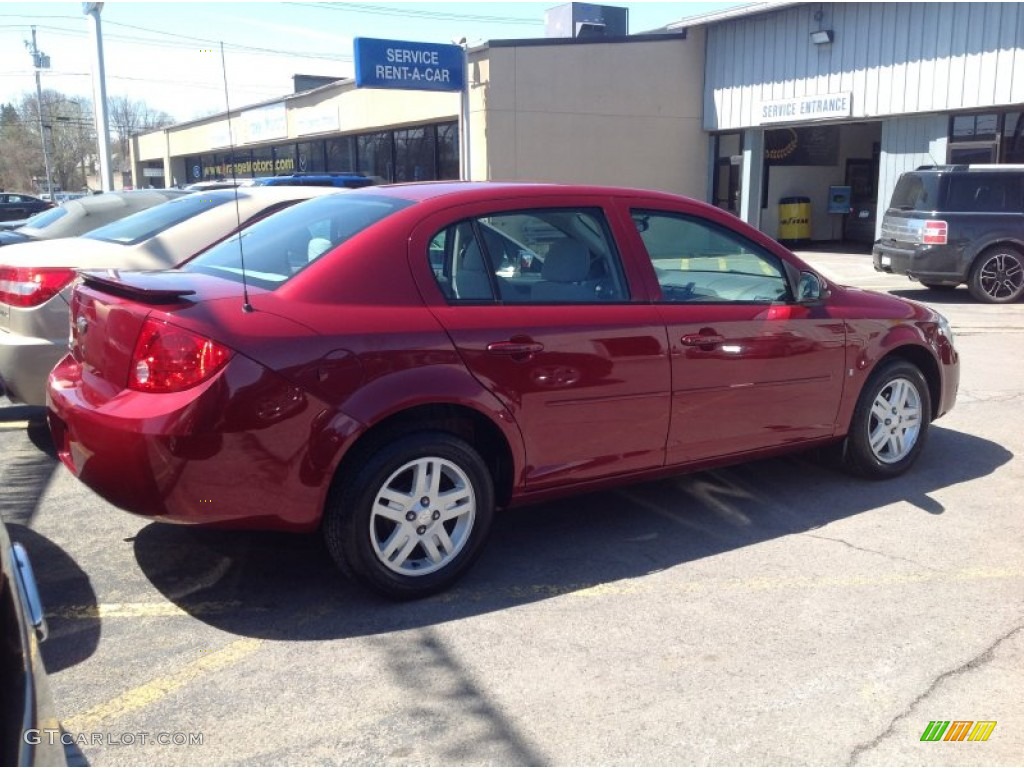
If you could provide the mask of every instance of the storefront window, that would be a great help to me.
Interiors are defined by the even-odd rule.
[[[394,131],[395,159],[395,182],[432,180],[436,178],[434,130],[433,126]]]
[[[296,145],[289,143],[290,144],[279,145],[274,147],[274,164],[273,175],[293,173],[297,170],[296,157]]]
[[[1024,112],[954,115],[950,120],[950,138],[947,161],[954,164],[1024,163]]]
[[[437,179],[456,179],[460,178],[458,135],[458,126],[456,122],[441,124],[437,126],[437,138],[436,142],[438,163]]]
[[[389,131],[362,135],[358,136],[357,147],[358,171],[368,176],[373,176],[381,178],[388,182],[395,181],[393,154],[393,133]]]
[[[323,141],[315,141],[301,143],[297,145],[297,165],[296,170],[300,172],[322,172],[328,170],[326,165],[324,143]]]
[[[1024,113],[1006,113],[1002,135],[1003,163],[1024,164]]]
[[[355,145],[354,137],[346,136],[335,139],[326,140],[326,170],[333,172],[351,172],[356,170]]]
[[[257,147],[252,150],[252,172],[253,176],[270,176],[274,175],[274,171],[273,148],[269,146],[264,147]]]
[[[999,114],[958,115],[953,117],[951,135],[953,141],[966,141],[995,140],[997,135]]]

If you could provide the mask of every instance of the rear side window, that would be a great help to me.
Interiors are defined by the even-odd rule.
[[[941,181],[940,175],[907,173],[901,176],[893,193],[890,207],[898,210],[927,212],[936,210],[940,207],[939,202],[939,192]]]
[[[428,258],[439,286],[447,299],[454,302],[521,304],[580,304],[627,301],[629,295],[617,252],[601,209],[548,209],[501,213],[460,221],[437,233],[430,243]]]
[[[136,244],[152,237],[169,228],[194,217],[199,214],[234,200],[232,194],[214,194],[196,192],[139,212],[94,230],[82,236],[87,238],[128,245]]]
[[[955,212],[976,212],[1019,213],[1024,212],[1022,201],[1022,178],[1024,174],[1001,173],[996,174],[969,173],[950,175],[948,199],[944,209]]]
[[[182,271],[206,273],[241,282],[243,257],[247,283],[273,290],[309,264],[358,233],[395,212],[411,205],[410,201],[353,193],[314,198],[298,204],[245,228],[235,235],[215,245],[181,267]]]

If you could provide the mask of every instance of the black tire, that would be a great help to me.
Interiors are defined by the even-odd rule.
[[[925,443],[931,418],[930,392],[924,376],[916,366],[904,360],[892,359],[879,365],[869,378],[859,397],[843,447],[843,463],[848,472],[872,479],[885,479],[895,477],[907,471],[916,460]],[[893,420],[891,424],[881,420],[879,411],[885,411],[885,418]],[[890,407],[898,406],[899,413],[889,413]]]
[[[948,292],[954,290],[958,287],[957,285],[934,283],[921,281],[922,286],[931,290]]]
[[[329,497],[324,515],[323,532],[329,552],[344,573],[354,580],[388,597],[405,600],[421,598],[442,591],[461,577],[479,555],[488,536],[494,513],[493,481],[486,465],[474,448],[461,439],[444,432],[421,432],[402,435],[369,456],[349,478],[339,478]],[[386,490],[392,500],[380,499]]]
[[[1019,300],[1024,293],[1024,256],[1017,248],[1007,245],[999,245],[988,249],[976,258],[972,267],[968,283],[968,287],[972,296],[979,301],[987,303],[1006,304]]]

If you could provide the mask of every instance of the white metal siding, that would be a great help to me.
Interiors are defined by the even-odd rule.
[[[945,115],[926,115],[885,120],[882,126],[882,133],[878,189],[878,203],[876,219],[876,237],[899,176],[903,173],[923,165],[943,164],[946,160],[948,119]]]
[[[708,29],[704,123],[706,130],[725,130],[758,125],[757,108],[762,101],[852,91],[853,118],[868,118],[1024,103],[1024,3],[814,3],[713,24]],[[808,34],[818,29],[833,29],[835,37],[833,44],[813,45]]]

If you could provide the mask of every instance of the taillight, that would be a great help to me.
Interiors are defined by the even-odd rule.
[[[232,354],[228,348],[202,336],[155,319],[149,318],[144,322],[132,357],[128,384],[129,388],[141,391],[165,393],[179,391],[196,385],[210,378],[228,362]]]
[[[947,222],[939,220],[925,220],[921,232],[921,244],[942,245],[947,244],[948,231]]]
[[[76,270],[65,268],[35,267],[14,267],[0,266],[0,301],[12,306],[25,308],[41,305],[58,294],[76,278]]]

